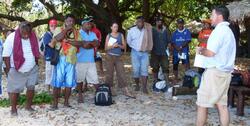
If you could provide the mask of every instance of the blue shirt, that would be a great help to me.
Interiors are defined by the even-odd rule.
[[[172,43],[179,47],[183,45],[183,43],[191,41],[192,37],[191,39],[191,32],[187,29],[182,30],[184,31],[177,30],[173,33],[172,38]],[[189,52],[189,48],[188,46],[184,48],[183,49],[183,53],[187,53]],[[174,49],[174,52],[175,54],[178,53],[176,49]]]
[[[93,63],[95,62],[94,57],[94,48],[88,49],[86,49],[81,47],[80,46],[79,51],[77,54],[77,62],[89,63]],[[88,42],[96,40],[98,40],[95,33],[90,31],[88,33],[81,29],[80,32],[81,38],[82,36],[83,41],[88,41]]]
[[[46,61],[50,61],[51,58],[53,54],[54,49],[49,46],[50,41],[51,43],[52,37],[53,36],[51,32],[46,32],[43,37],[42,40],[43,38],[43,43],[45,46],[45,59]]]

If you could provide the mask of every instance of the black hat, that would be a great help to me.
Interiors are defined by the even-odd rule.
[[[163,18],[162,17],[158,17],[157,16],[156,21],[163,21]]]
[[[140,19],[144,20],[144,17],[143,16],[139,16],[135,18],[138,19],[136,20]]]
[[[182,18],[178,18],[180,19],[177,19],[177,23],[180,24],[184,24],[184,20]]]

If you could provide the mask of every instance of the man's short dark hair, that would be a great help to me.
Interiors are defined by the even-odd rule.
[[[144,17],[143,16],[140,16],[136,17],[136,20],[140,20],[138,19],[144,20]]]
[[[65,21],[67,18],[71,18],[75,19],[75,16],[72,14],[69,14],[65,15]]]
[[[228,8],[224,5],[220,5],[216,6],[212,9],[215,10],[216,13],[223,16],[224,21],[228,21],[229,19],[230,12],[229,12]]]

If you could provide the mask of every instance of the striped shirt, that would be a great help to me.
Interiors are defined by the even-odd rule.
[[[23,39],[21,40],[22,44],[23,54],[25,60],[23,64],[19,70],[17,71],[24,73],[24,72],[28,72],[36,65],[35,58],[32,52],[30,41],[29,39]],[[2,56],[4,57],[8,57],[12,58],[10,60],[11,67],[13,67],[14,69],[15,65],[14,67],[13,52],[14,40],[15,32],[12,33],[7,37],[5,43],[4,41],[3,47],[4,47]]]

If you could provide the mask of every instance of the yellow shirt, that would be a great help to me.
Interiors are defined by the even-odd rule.
[[[80,35],[79,36],[79,31],[75,29],[74,29],[72,33],[69,36],[69,38],[66,38],[61,41],[63,42],[59,42],[56,44],[56,48],[58,49],[62,46],[60,53],[60,55],[65,56],[66,56],[66,62],[73,64],[75,64],[77,60],[77,58],[76,54],[78,50],[78,48],[74,46],[73,46],[70,44],[66,43],[67,40],[65,39],[72,39],[72,38],[77,41],[81,41],[82,39]],[[54,37],[63,31],[64,27],[57,27],[53,33],[53,37]]]

